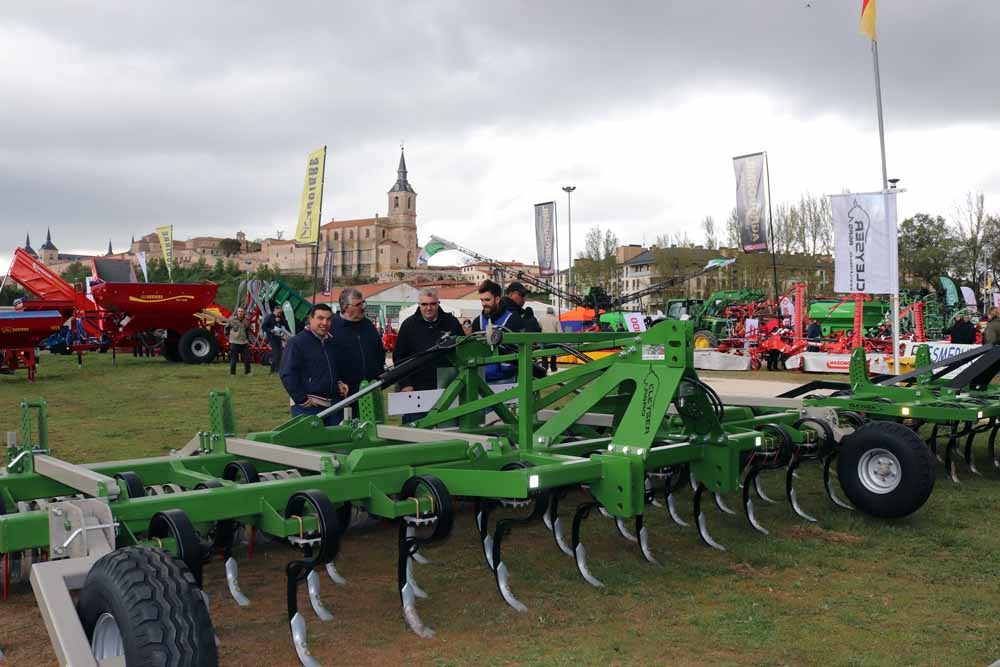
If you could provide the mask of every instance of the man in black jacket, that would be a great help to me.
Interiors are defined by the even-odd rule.
[[[505,306],[520,316],[523,324],[523,331],[528,332],[542,332],[541,326],[530,307],[526,308],[524,306],[526,299],[527,291],[524,285],[520,282],[511,282],[505,290],[506,296],[502,301]]]
[[[417,353],[425,351],[440,341],[445,334],[464,336],[463,327],[455,317],[449,313],[441,310],[437,290],[432,288],[425,288],[420,291],[418,298],[418,310],[401,324],[393,353],[393,363],[398,365]],[[437,388],[437,368],[448,365],[446,358],[442,354],[436,361],[425,363],[410,374],[400,379],[398,385],[401,392],[428,390]],[[405,414],[402,417],[403,423],[413,422],[426,415],[426,412]]]
[[[335,357],[341,380],[346,383],[349,389],[349,395],[357,392],[362,381],[375,379],[385,371],[385,352],[381,337],[373,323],[365,314],[365,298],[357,288],[345,287],[339,297],[340,313],[334,316],[331,328]]]
[[[970,317],[970,313],[967,311],[960,316],[956,316],[956,320],[948,332],[951,337],[951,342],[955,344],[975,344],[976,340],[976,327],[971,322]]]
[[[283,355],[280,373],[281,380],[292,401],[291,416],[316,415],[347,394],[347,386],[338,377],[332,338],[329,333],[333,312],[327,304],[315,304],[309,313],[309,324],[304,330],[289,340]],[[343,412],[328,414],[324,419],[327,426],[341,423]]]
[[[281,305],[275,304],[271,312],[264,319],[261,326],[263,331],[266,335],[271,349],[271,363],[270,372],[273,373],[279,370],[284,342],[289,336],[290,332]]]

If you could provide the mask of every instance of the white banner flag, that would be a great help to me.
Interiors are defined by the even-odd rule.
[[[971,287],[965,286],[960,287],[964,300],[969,309],[973,311],[977,309],[977,301],[975,293]]]
[[[736,180],[736,207],[741,247],[745,253],[764,252],[768,251],[767,218],[768,205],[765,175],[766,166],[764,153],[757,153],[732,158]]]
[[[147,258],[145,251],[140,251],[136,253],[136,257],[142,271],[144,277],[144,281],[148,283],[149,281],[148,277]]]
[[[870,193],[830,195],[834,230],[835,264],[835,291],[842,293],[898,294],[898,268],[896,192],[874,192]]]
[[[555,202],[547,202],[534,205],[537,256],[538,256],[539,274],[544,277],[555,275],[555,250],[555,217],[556,207]]]

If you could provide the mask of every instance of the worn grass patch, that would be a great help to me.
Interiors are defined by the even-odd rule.
[[[505,606],[485,565],[468,504],[462,504],[453,534],[447,543],[426,550],[434,565],[417,567],[417,580],[432,596],[418,605],[425,622],[437,631],[436,639],[423,641],[410,634],[400,616],[395,585],[396,530],[381,528],[347,536],[337,566],[350,581],[347,589],[324,583],[323,596],[337,619],[324,625],[309,616],[311,647],[324,664],[497,665],[709,665],[802,666],[987,665],[1000,657],[1000,635],[993,628],[1000,609],[1000,524],[992,518],[1000,511],[1000,474],[988,466],[981,446],[979,477],[960,469],[962,485],[949,482],[940,468],[934,495],[917,515],[891,523],[831,507],[823,493],[820,468],[804,465],[796,487],[802,507],[817,517],[817,525],[798,520],[785,503],[758,506],[759,519],[772,533],[768,539],[750,529],[744,518],[707,509],[711,533],[729,549],[722,553],[701,545],[693,528],[679,529],[660,508],[648,508],[650,543],[662,566],[645,564],[636,545],[621,538],[610,520],[593,513],[582,529],[592,571],[606,586],[598,590],[585,584],[541,524],[515,528],[504,544],[504,559],[510,569],[512,590],[530,609],[522,615]],[[20,428],[19,399],[44,397],[48,403],[53,454],[76,463],[158,455],[183,445],[197,430],[207,428],[207,391],[231,386],[240,433],[270,428],[288,416],[287,397],[266,367],[255,366],[253,375],[229,377],[227,365],[185,366],[147,359],[90,354],[79,369],[72,358],[43,355],[37,383],[29,384],[23,375],[0,377],[0,432]],[[238,611],[227,596],[221,566],[209,565],[206,575],[224,665],[295,665],[283,611],[284,565],[294,552],[272,544],[240,566],[253,606]],[[11,665],[54,666],[55,659],[29,589],[22,587],[0,609],[0,641]],[[782,474],[766,473],[762,483],[773,498],[784,499]],[[566,523],[583,495],[574,492],[561,507]],[[677,498],[686,517],[690,515],[690,489]]]

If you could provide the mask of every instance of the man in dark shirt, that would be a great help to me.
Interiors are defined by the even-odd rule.
[[[955,344],[975,344],[976,332],[975,325],[971,324],[970,315],[967,311],[956,319],[949,331],[951,336],[951,342]]]
[[[484,280],[477,288],[483,311],[473,322],[473,331],[485,331],[489,322],[496,326],[501,326],[513,332],[519,332],[524,331],[524,324],[519,314],[512,309],[511,302],[501,298],[501,288],[499,284],[490,280]]]
[[[463,327],[455,317],[449,313],[441,310],[437,290],[432,288],[425,288],[420,291],[418,298],[418,310],[401,324],[393,353],[393,363],[398,365],[417,353],[425,351],[440,341],[445,334],[464,336]],[[400,392],[422,391],[437,388],[437,368],[447,365],[447,360],[443,355],[433,362],[429,361],[398,381]],[[413,422],[426,415],[427,412],[403,414],[402,419],[403,423]]]
[[[336,363],[334,359],[333,340],[329,333],[333,312],[327,304],[315,304],[309,313],[309,324],[304,330],[289,340],[283,355],[280,373],[281,380],[292,401],[290,410],[293,417],[304,415],[316,415],[347,394],[347,386],[339,380]],[[328,415],[323,419],[327,426],[339,424],[343,416],[342,410]]]
[[[271,363],[270,372],[273,373],[279,370],[284,342],[289,337],[290,333],[289,329],[281,304],[275,304],[271,312],[264,319],[261,326],[263,331],[266,335],[271,349]]]
[[[385,352],[381,337],[373,323],[365,314],[365,298],[357,288],[345,287],[339,297],[340,313],[334,316],[331,328],[335,357],[340,378],[349,387],[349,395],[357,392],[362,381],[375,379],[383,373],[385,368]]]
[[[820,343],[822,336],[822,330],[818,320],[813,319],[808,326],[806,333],[806,337],[808,341],[807,351],[814,352],[818,352],[820,349]]]
[[[528,332],[542,332],[541,326],[530,307],[525,308],[525,304],[527,293],[525,286],[519,282],[511,282],[506,289],[506,297],[502,299],[503,305],[520,316],[523,324],[523,331]]]

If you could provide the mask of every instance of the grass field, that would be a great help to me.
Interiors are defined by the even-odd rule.
[[[742,518],[708,512],[713,535],[730,549],[723,553],[702,546],[693,528],[680,529],[657,507],[647,510],[651,544],[662,566],[644,563],[636,546],[618,537],[612,522],[595,515],[583,527],[591,568],[607,587],[596,590],[582,582],[571,560],[561,554],[542,524],[516,529],[504,546],[514,590],[530,611],[519,615],[504,604],[483,561],[469,507],[460,512],[451,540],[427,551],[434,564],[417,568],[418,581],[432,596],[419,604],[423,619],[439,633],[430,641],[410,634],[400,615],[395,587],[396,530],[379,527],[346,537],[337,568],[350,580],[346,589],[324,583],[324,597],[336,620],[321,625],[309,611],[311,649],[327,665],[389,664],[428,665],[827,665],[988,665],[1000,657],[1000,638],[994,621],[1000,611],[1000,530],[992,514],[1000,509],[1000,473],[989,466],[980,447],[978,478],[960,468],[963,484],[951,484],[940,467],[934,494],[924,508],[908,519],[887,523],[833,508],[823,495],[819,467],[804,467],[799,485],[801,504],[820,519],[814,526],[796,518],[785,504],[760,508],[759,515],[773,535],[768,539],[752,531]],[[37,383],[29,384],[24,375],[0,376],[0,432],[18,428],[20,398],[45,397],[48,402],[51,446],[55,455],[76,462],[158,455],[179,447],[207,423],[207,391],[214,388],[232,387],[240,433],[270,428],[287,416],[287,399],[275,377],[258,365],[251,376],[228,376],[228,367],[171,365],[160,360],[119,357],[113,368],[110,355],[90,354],[79,369],[72,358],[43,356]],[[284,563],[293,556],[289,548],[271,544],[242,565],[243,585],[254,605],[240,610],[227,596],[222,568],[215,564],[205,572],[223,665],[296,665],[284,615]],[[31,592],[23,586],[0,609],[0,641],[10,666],[46,667],[56,663]],[[764,482],[772,497],[783,498],[783,477],[773,472]],[[799,374],[758,374],[763,379],[801,380]],[[561,505],[564,518],[576,504],[573,496]],[[680,497],[688,514],[690,492]]]

